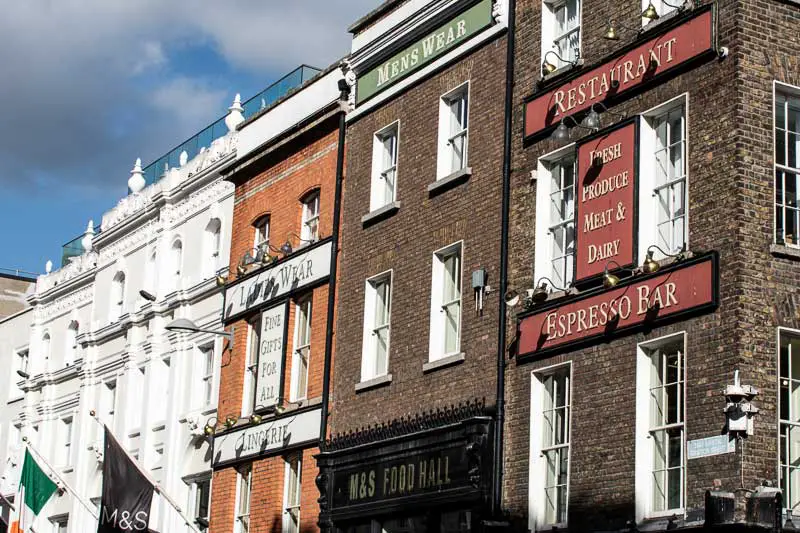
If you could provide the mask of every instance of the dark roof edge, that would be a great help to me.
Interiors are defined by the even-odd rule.
[[[355,34],[359,32],[376,19],[392,9],[407,0],[385,0],[382,4],[372,11],[362,17],[348,27],[348,33]]]

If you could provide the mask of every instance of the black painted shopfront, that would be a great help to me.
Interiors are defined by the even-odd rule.
[[[326,533],[464,533],[483,530],[482,524],[488,516],[491,496],[491,479],[493,418],[481,402],[475,402],[408,418],[334,437],[317,457],[320,473],[316,481],[320,492],[320,528]]]

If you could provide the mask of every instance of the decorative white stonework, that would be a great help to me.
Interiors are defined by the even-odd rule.
[[[506,23],[506,0],[495,0],[492,7],[492,17],[496,23]]]
[[[34,309],[34,323],[38,324],[46,321],[54,317],[71,311],[92,299],[93,293],[92,287],[85,287],[80,290],[59,298],[49,304],[37,305]],[[38,290],[38,281],[37,284],[37,292],[42,292]],[[56,274],[61,273],[59,270]]]
[[[45,272],[46,274],[50,274],[52,271],[53,264],[51,260],[48,260],[46,263],[45,268]]]
[[[194,193],[182,201],[172,206],[166,206],[161,210],[160,219],[165,225],[170,226],[195,212],[204,208],[216,201],[227,193],[233,191],[234,187],[232,183],[225,181],[218,181]]]
[[[38,276],[36,284],[36,292],[40,294],[47,291],[55,286],[66,282],[92,269],[96,266],[98,257],[96,252],[89,252],[79,256],[73,257],[70,263],[55,272]],[[41,309],[37,306],[37,310]]]
[[[93,220],[89,219],[84,235],[81,241],[81,244],[84,251],[86,253],[91,251],[93,247],[94,227]]]
[[[137,157],[134,167],[131,171],[131,175],[128,181],[128,187],[134,195],[140,192],[144,189],[146,182],[144,178],[142,169],[141,164],[141,159]]]
[[[156,228],[156,222],[152,219],[135,231],[101,249],[97,263],[103,265],[115,261],[127,251],[151,238],[155,234]]]
[[[343,59],[339,66],[344,76],[344,78],[350,88],[347,105],[348,107],[347,111],[355,110],[356,98],[356,86],[357,76],[348,59]]]
[[[225,123],[230,133],[231,132],[235,131],[236,127],[244,121],[243,108],[241,105],[241,99],[240,94],[237,93],[232,105],[228,108],[230,113],[225,117]]]
[[[179,163],[180,167],[184,167],[188,161],[188,154],[185,149],[180,153],[179,159]]]
[[[201,149],[200,153],[187,164],[185,177],[187,178],[211,166],[225,157],[235,152],[237,148],[238,140],[238,133],[231,133],[213,141],[208,149]]]
[[[162,191],[162,186],[160,182],[152,184],[142,191],[138,193],[129,195],[123,198],[118,202],[117,206],[108,211],[103,215],[101,225],[101,230],[106,231],[143,209],[152,202],[153,197]]]

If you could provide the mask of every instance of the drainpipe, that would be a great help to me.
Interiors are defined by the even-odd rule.
[[[343,105],[339,114],[338,146],[337,154],[335,192],[333,218],[330,276],[328,285],[329,293],[327,311],[326,338],[324,360],[320,436],[319,450],[324,451],[326,444],[329,409],[330,380],[333,345],[335,305],[339,243],[340,219],[344,165],[346,125],[346,111]],[[350,87],[343,78],[339,81],[340,103],[347,104]]]
[[[500,276],[497,354],[496,421],[494,440],[492,514],[493,518],[498,519],[502,514],[503,453],[504,401],[505,385],[504,375],[506,356],[506,348],[507,307],[504,299],[508,284],[508,242],[512,141],[514,81],[515,19],[515,0],[508,0],[508,20],[504,124],[504,145],[502,174],[503,178],[500,262]]]

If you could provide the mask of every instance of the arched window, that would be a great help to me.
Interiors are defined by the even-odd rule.
[[[113,278],[110,302],[111,306],[110,313],[110,317],[111,321],[117,320],[124,313],[125,299],[125,282],[126,280],[124,272],[118,272]]]
[[[158,295],[157,279],[156,275],[157,271],[157,253],[154,249],[149,256],[145,265],[144,290],[156,296]]]
[[[217,218],[212,218],[206,227],[205,234],[205,247],[207,258],[203,265],[206,277],[214,275],[218,269],[220,264],[221,244],[221,221]]]
[[[50,368],[51,341],[50,334],[46,332],[43,336],[41,345],[42,361],[42,368],[43,372],[48,372]]]
[[[301,237],[302,241],[301,245],[303,245],[315,242],[319,239],[320,194],[319,190],[315,190],[303,197],[302,204],[302,218]]]
[[[77,355],[77,346],[78,322],[73,320],[67,329],[65,338],[64,361],[64,366],[69,366],[73,364]]]
[[[254,244],[254,248],[260,248],[263,246],[268,249],[270,233],[270,215],[265,215],[258,218],[253,224],[255,231]]]
[[[177,239],[172,244],[170,257],[171,265],[171,271],[173,283],[173,287],[177,288],[181,279],[182,271],[182,252],[183,252],[181,239]]]

